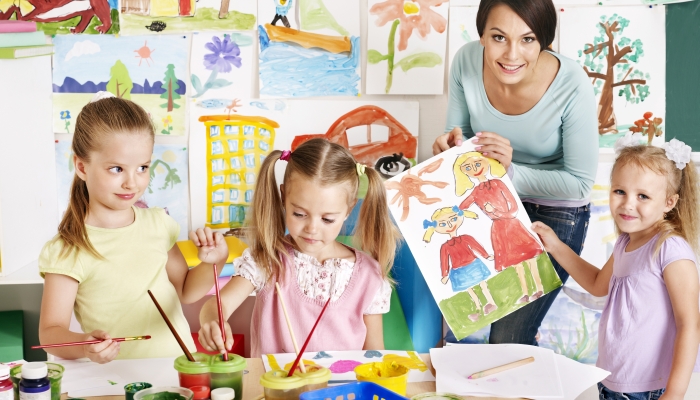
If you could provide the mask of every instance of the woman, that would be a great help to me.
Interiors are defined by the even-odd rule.
[[[588,200],[595,176],[598,156],[597,122],[595,98],[589,78],[576,62],[547,50],[554,37],[556,26],[556,13],[552,0],[481,0],[477,16],[477,28],[481,39],[464,45],[456,55],[451,68],[446,134],[439,136],[433,146],[433,153],[437,154],[455,145],[461,145],[463,138],[471,138],[483,155],[498,160],[505,168],[531,220],[544,222],[553,228],[560,239],[578,253],[582,250],[590,215]],[[536,336],[539,326],[559,291],[555,290],[533,303],[494,323],[491,328],[490,343],[516,343],[537,345]],[[565,282],[569,276],[556,261],[552,260],[559,277]]]

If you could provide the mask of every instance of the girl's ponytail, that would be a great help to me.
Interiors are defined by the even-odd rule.
[[[61,221],[58,228],[58,235],[63,240],[64,244],[59,255],[60,258],[67,256],[74,250],[82,250],[87,252],[99,259],[103,257],[98,253],[89,240],[87,230],[84,222],[87,215],[89,204],[89,196],[86,183],[75,174],[70,191],[70,201]]]
[[[694,163],[690,162],[682,170],[678,192],[679,198],[675,207],[667,215],[664,221],[670,224],[674,231],[682,236],[691,246],[696,254],[700,254],[698,241],[700,240],[699,224],[700,212],[698,209],[700,200],[698,182],[698,175]],[[666,239],[663,234],[661,239]]]

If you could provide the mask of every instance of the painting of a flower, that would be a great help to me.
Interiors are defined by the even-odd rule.
[[[65,120],[65,125],[66,133],[70,133],[69,126],[70,128],[70,121],[69,121],[71,118],[70,112],[69,110],[59,111],[61,121],[62,120]]]
[[[398,50],[402,51],[407,48],[408,40],[415,29],[423,39],[429,34],[431,26],[436,32],[441,33],[445,32],[448,20],[430,8],[433,6],[438,6],[445,2],[445,0],[387,0],[374,5],[369,9],[370,14],[379,16],[375,22],[378,26],[382,26],[391,21],[400,20]]]
[[[211,42],[206,43],[205,47],[213,53],[204,55],[204,66],[211,71],[215,70],[219,72],[226,73],[231,71],[233,65],[237,68],[241,68],[240,48],[235,42],[231,40],[230,35],[224,35],[223,41],[217,36],[213,36]]]

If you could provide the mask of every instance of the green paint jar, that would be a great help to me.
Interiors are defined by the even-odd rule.
[[[125,400],[134,400],[134,395],[139,391],[147,389],[152,387],[151,383],[143,382],[134,382],[124,386],[125,396]]]
[[[222,388],[232,388],[235,392],[235,400],[242,400],[243,394],[243,372],[247,364],[244,358],[235,354],[228,354],[228,361],[224,361],[222,355],[212,355],[210,367],[211,385],[211,390]]]
[[[188,361],[186,354],[175,358],[174,367],[178,374],[180,387],[190,388],[188,387],[202,386],[211,387],[209,366],[211,362],[211,356],[205,353],[200,353],[196,352],[191,354],[195,360],[194,362]]]
[[[51,400],[60,400],[61,396],[61,382],[64,371],[64,367],[58,363],[46,362],[48,373],[48,378],[50,383],[51,395]],[[13,383],[14,397],[15,400],[19,400],[19,383],[21,379],[21,371],[22,365],[16,365],[10,369],[10,379]]]

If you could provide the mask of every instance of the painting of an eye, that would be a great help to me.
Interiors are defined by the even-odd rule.
[[[471,169],[471,167],[469,166],[464,167],[465,169],[465,171],[470,171]]]
[[[375,165],[375,170],[377,170],[384,178],[389,179],[409,169],[411,166],[410,162],[405,158],[403,157],[403,153],[395,154],[389,156],[385,156],[378,159]]]
[[[459,219],[457,217],[453,217],[451,220],[454,222],[455,222]]]
[[[440,223],[439,224],[440,227],[445,227],[446,225],[446,223],[444,222],[442,222]]]
[[[475,165],[477,168],[481,166],[481,163],[477,162]]]

